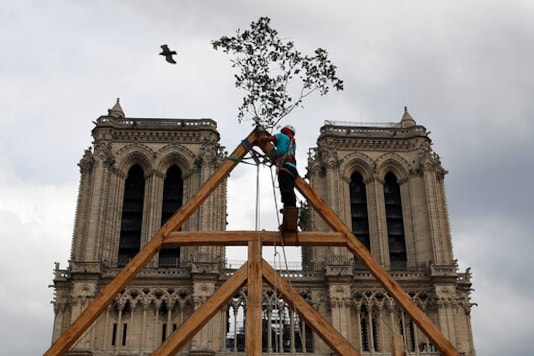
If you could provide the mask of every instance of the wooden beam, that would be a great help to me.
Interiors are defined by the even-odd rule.
[[[226,305],[230,298],[238,292],[241,287],[243,287],[246,281],[248,271],[248,267],[245,263],[239,270],[214,292],[214,294],[203,304],[199,307],[167,338],[163,344],[152,353],[152,356],[162,356],[173,355],[180,351],[194,336],[222,307]]]
[[[401,335],[394,335],[392,336],[391,345],[391,356],[403,356],[405,355],[404,350],[403,336]]]
[[[279,246],[283,244],[286,246],[346,246],[346,235],[336,232],[298,232],[297,234],[287,235],[282,239],[282,234],[278,231],[180,231],[169,233],[163,242],[163,246],[204,246],[208,245],[215,246],[247,246],[250,241],[259,236],[263,245],[269,246],[274,245]]]
[[[261,265],[261,260],[262,246],[258,235],[249,243],[248,252],[248,286],[246,322],[246,346],[245,350],[248,355],[261,355],[262,351],[262,327],[261,323],[262,319],[262,285],[263,283]]]
[[[262,260],[262,272],[263,276],[267,282],[274,289],[280,292],[285,301],[292,307],[296,309],[300,316],[323,340],[329,347],[339,355],[349,355],[360,356],[360,353],[316,310],[285,280],[264,260]]]
[[[95,298],[77,318],[52,345],[43,356],[53,356],[62,355],[67,352],[72,345],[111,302],[119,292],[125,288],[128,284],[161,248],[163,238],[163,234],[157,234],[121,271]]]
[[[347,236],[347,248],[360,259],[360,260],[377,280],[381,284],[425,334],[444,355],[449,356],[459,356],[458,351],[435,325],[426,314],[421,311],[406,292],[402,288],[391,276],[373,257],[367,249],[353,234],[329,206],[300,176],[296,180],[296,186],[299,191],[315,209],[318,214],[327,222],[334,231],[338,231]]]
[[[247,153],[247,149],[240,144],[230,156],[237,160],[226,160],[203,185],[196,194],[177,211],[160,229],[152,239],[121,271],[95,298],[69,327],[52,345],[44,355],[47,356],[63,355],[72,345],[111,302],[121,290],[123,290],[129,283],[159,250],[162,246],[164,238],[173,231],[178,230],[219,185],[228,175],[231,171]],[[248,142],[255,142],[259,134],[257,130],[253,130],[247,138]]]

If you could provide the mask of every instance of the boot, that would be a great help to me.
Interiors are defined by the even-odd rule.
[[[298,208],[296,207],[284,207],[283,212],[283,220],[281,228],[282,231],[293,232],[297,232],[298,222]]]

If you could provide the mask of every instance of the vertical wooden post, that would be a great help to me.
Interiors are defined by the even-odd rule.
[[[261,266],[261,260],[262,244],[258,233],[248,245],[248,294],[246,320],[246,349],[247,355],[261,355],[262,349],[262,327],[261,323],[262,307],[262,286],[263,282]]]
[[[402,335],[394,335],[392,336],[391,345],[391,356],[404,356],[404,348],[403,339]]]

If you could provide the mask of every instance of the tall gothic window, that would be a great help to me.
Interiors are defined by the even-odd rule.
[[[365,183],[364,183],[362,175],[358,172],[354,172],[351,176],[350,187],[351,217],[353,234],[362,242],[369,251],[370,249],[370,241],[367,204]]]
[[[119,242],[118,261],[119,268],[124,266],[140,251],[141,233],[143,212],[145,183],[143,170],[139,165],[135,165],[130,168],[125,184],[122,213],[121,225]]]
[[[362,351],[379,351],[378,333],[377,322],[377,318],[376,311],[373,312],[373,308],[366,305],[362,305],[360,311],[360,323],[361,347]]]
[[[403,335],[404,343],[406,349],[410,351],[415,352],[416,346],[416,340],[415,336],[416,330],[414,323],[411,319],[406,316],[404,312],[399,311],[398,317],[400,334]]]
[[[384,190],[384,194],[386,217],[389,249],[390,265],[392,270],[401,270],[406,268],[407,257],[403,221],[403,216],[401,200],[400,189],[396,176],[390,172],[385,177]]]
[[[303,353],[313,352],[313,331],[290,306],[282,299],[275,295],[273,291],[269,290],[264,295],[262,303],[262,351],[271,354],[289,354],[290,352]],[[243,289],[229,301],[227,312],[226,337],[226,350],[229,352],[241,352],[245,351],[246,340],[247,306],[247,298]],[[307,293],[301,293],[301,296],[308,300],[311,298]]]
[[[183,198],[183,183],[181,170],[175,165],[173,165],[167,171],[164,182],[162,210],[161,225],[162,225],[182,206]],[[180,247],[163,247],[159,253],[159,267],[177,267],[180,259]]]

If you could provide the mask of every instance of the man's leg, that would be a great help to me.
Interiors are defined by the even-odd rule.
[[[281,198],[285,208],[286,207],[296,207],[296,197],[294,189],[295,187],[295,179],[292,174],[285,170],[281,169],[278,176],[279,180],[279,185],[281,194]]]
[[[278,176],[281,195],[282,201],[284,205],[283,214],[283,220],[281,230],[287,232],[296,232],[298,224],[298,210],[296,206],[296,197],[294,189],[295,187],[295,180],[294,176],[290,172],[281,169]]]

